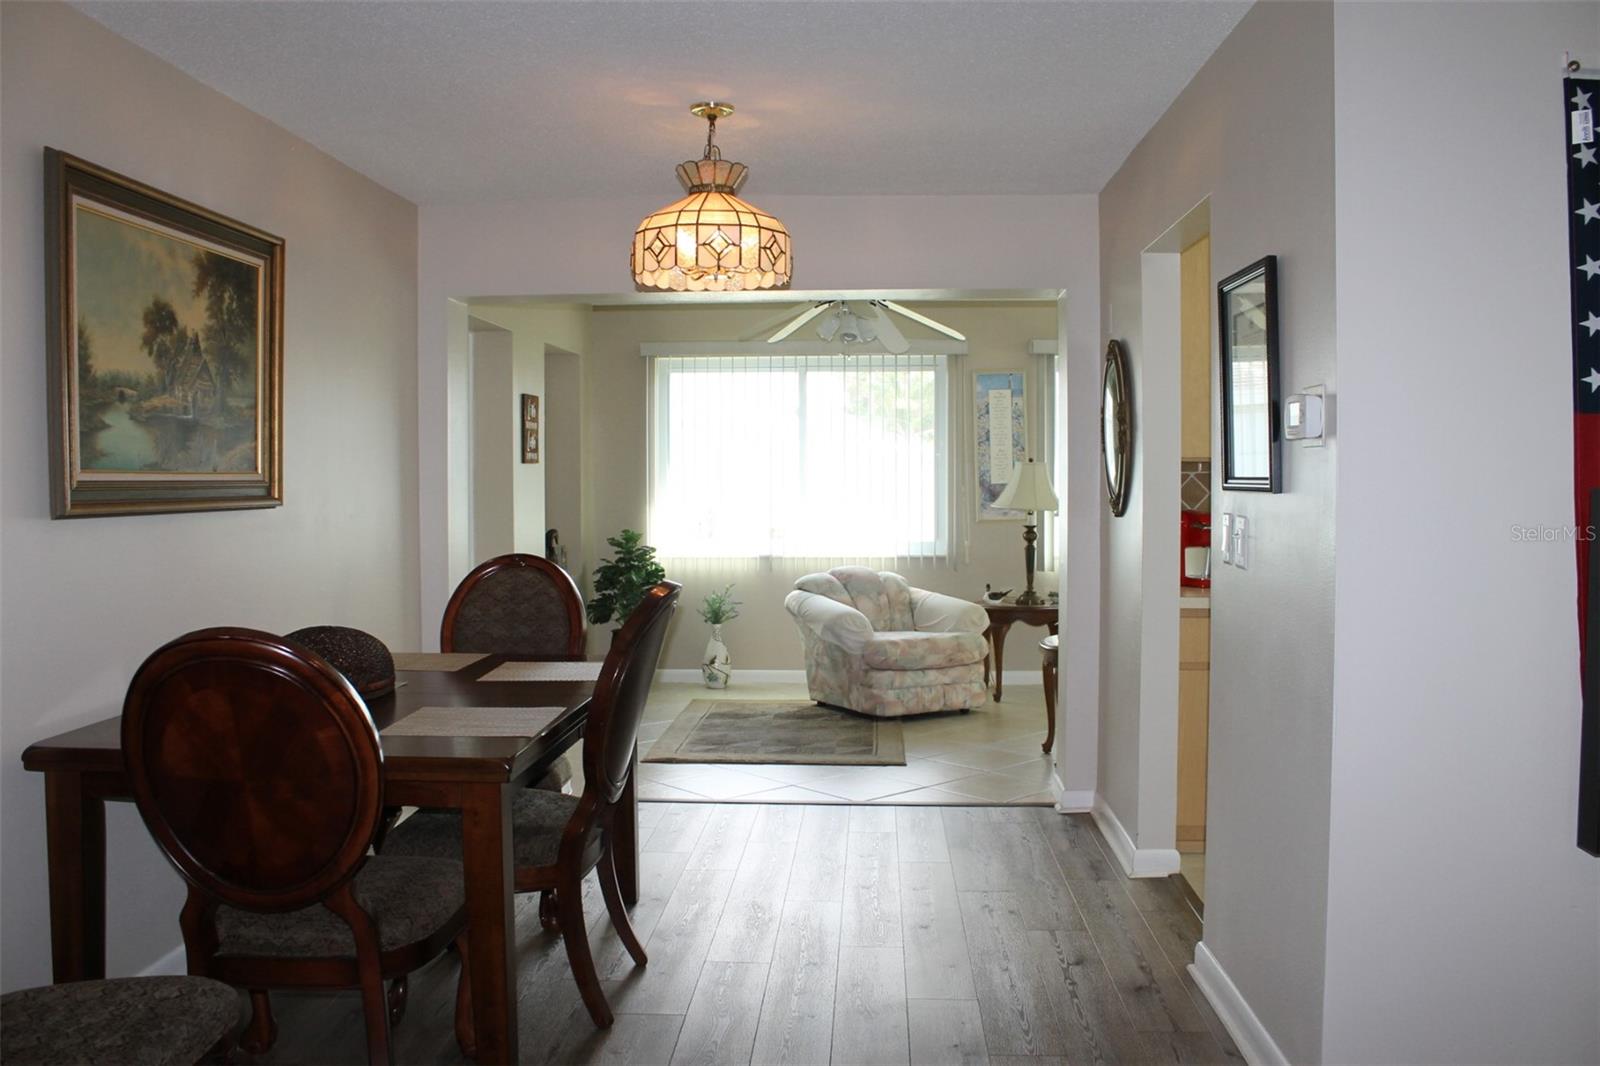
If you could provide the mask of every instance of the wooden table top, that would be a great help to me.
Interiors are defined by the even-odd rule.
[[[989,615],[991,621],[1024,621],[1037,618],[1053,618],[1059,613],[1059,604],[1055,602],[1033,605],[1023,605],[1007,600],[999,602],[984,601],[982,605]],[[1043,624],[1038,621],[1033,624]]]
[[[386,780],[510,780],[572,745],[583,729],[594,681],[483,681],[479,678],[504,662],[531,661],[528,656],[489,655],[457,671],[398,671],[395,692],[366,701],[375,724],[380,731],[424,706],[563,706],[567,710],[539,738],[485,737],[382,736]],[[30,771],[123,772],[120,716],[115,716],[36,742],[22,753],[23,766]]]

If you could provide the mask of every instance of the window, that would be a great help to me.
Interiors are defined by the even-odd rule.
[[[650,539],[663,556],[682,558],[741,557],[899,558],[946,554],[948,541],[948,385],[943,355],[871,355],[841,356],[655,356],[653,376]]]

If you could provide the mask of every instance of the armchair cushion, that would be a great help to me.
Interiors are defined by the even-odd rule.
[[[860,655],[867,666],[879,670],[911,671],[981,663],[988,647],[983,636],[965,632],[933,633],[890,631],[875,633],[865,645]]]

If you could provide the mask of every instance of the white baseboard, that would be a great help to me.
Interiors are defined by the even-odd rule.
[[[1179,852],[1174,849],[1139,849],[1102,795],[1095,795],[1090,812],[1129,878],[1161,877],[1179,873]]]
[[[141,970],[138,976],[181,976],[187,974],[187,960],[184,945],[181,943]]]
[[[734,665],[731,689],[736,689],[741,681],[753,684],[805,683],[805,673],[803,669],[745,669]],[[692,668],[658,669],[655,679],[661,683],[700,683],[703,679],[701,670]],[[1004,671],[1003,684],[1007,687],[1042,687],[1042,676],[1036,670]]]
[[[1187,969],[1224,1025],[1250,1066],[1289,1066],[1289,1061],[1205,943],[1196,944],[1194,961]]]
[[[804,669],[780,670],[744,669],[734,666],[731,684],[727,690],[707,690],[712,691],[736,691],[741,682],[752,684],[805,683]],[[662,683],[703,683],[703,675],[699,669],[668,669],[658,670],[656,680]]]
[[[1087,813],[1092,811],[1094,805],[1095,795],[1094,790],[1068,790],[1059,787],[1059,779],[1057,779],[1058,791],[1055,808],[1058,813]]]

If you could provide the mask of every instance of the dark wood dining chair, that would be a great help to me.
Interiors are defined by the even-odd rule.
[[[440,646],[443,652],[474,652],[581,661],[586,658],[585,615],[582,594],[568,572],[551,561],[535,555],[517,553],[498,556],[479,565],[462,580],[448,602],[441,625]],[[572,778],[571,767],[563,757],[532,787],[552,791],[563,791]],[[548,928],[552,922],[548,904],[540,909]]]
[[[466,1050],[474,1046],[467,978],[463,871],[459,859],[368,856],[383,809],[383,757],[376,729],[361,698],[348,680],[304,646],[264,632],[220,627],[186,634],[154,652],[136,672],[125,700],[121,726],[126,770],[139,811],[158,844],[189,886],[180,918],[190,973],[250,990],[253,1013],[242,1044],[252,1054],[267,1050],[276,1035],[267,990],[286,987],[358,988],[362,994],[370,1061],[392,1062],[390,1027],[403,1007],[403,997],[385,994],[385,981],[405,976],[456,943],[464,954],[456,1007],[456,1034]]]
[[[0,1028],[4,1041],[3,1059],[7,1066],[117,1066],[133,1062],[155,1066],[186,1066],[198,1062],[227,1062],[239,1027],[240,1005],[238,991],[217,981],[192,976],[152,976],[71,982],[20,990],[0,996]]]
[[[556,915],[574,977],[587,1010],[597,1026],[609,1027],[613,1020],[593,962],[582,905],[581,881],[597,866],[602,896],[617,934],[637,964],[645,965],[648,958],[632,927],[620,891],[615,868],[612,825],[631,775],[638,731],[671,616],[682,586],[669,580],[653,586],[616,635],[602,668],[589,708],[582,749],[584,788],[580,796],[523,789],[512,804],[516,892],[553,892]],[[390,834],[383,854],[460,858],[461,852],[460,813],[428,810],[401,822]]]
[[[442,652],[473,652],[582,660],[585,656],[585,617],[582,595],[569,573],[549,560],[529,554],[510,554],[495,557],[479,565],[465,577],[450,598],[441,623],[440,644]]]

